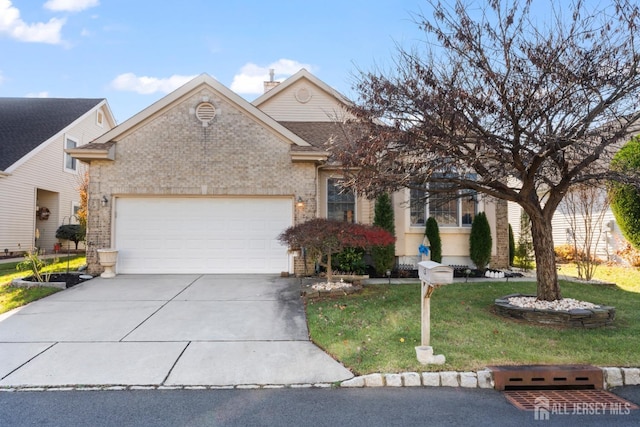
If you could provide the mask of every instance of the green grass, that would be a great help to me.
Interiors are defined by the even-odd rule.
[[[640,269],[630,267],[626,268],[617,266],[604,265],[599,265],[595,271],[594,279],[617,284],[617,286],[625,290],[632,292],[640,293]],[[558,275],[560,279],[567,277],[578,277],[576,265],[574,264],[560,264],[558,267]]]
[[[314,342],[356,373],[444,370],[477,370],[493,364],[558,364],[583,363],[601,366],[640,366],[637,340],[640,335],[640,293],[629,292],[615,286],[593,285],[565,282],[560,283],[563,296],[616,307],[616,318],[614,326],[590,330],[558,328],[526,324],[496,316],[491,309],[495,298],[512,293],[535,293],[535,283],[476,282],[472,283],[456,283],[436,289],[431,299],[431,344],[436,354],[444,354],[447,360],[445,365],[422,365],[417,362],[414,347],[420,345],[420,284],[400,285],[367,285],[362,292],[338,298],[307,302],[307,316],[311,335]]]
[[[17,262],[0,264],[0,314],[10,310],[21,306],[59,291],[60,289],[45,286],[41,287],[21,288],[10,286],[11,281],[15,278],[23,277],[30,272],[21,272],[16,270]],[[70,257],[61,257],[55,262],[48,260],[51,264],[44,268],[44,272],[57,272],[66,271],[67,267],[67,259],[69,260],[68,264],[71,271],[75,270],[86,263],[86,258],[83,256],[74,256]]]

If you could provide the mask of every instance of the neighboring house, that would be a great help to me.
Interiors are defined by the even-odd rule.
[[[569,207],[571,200],[565,197],[554,214],[552,220],[554,247],[567,245],[576,246],[581,249],[586,245],[587,236],[591,236],[590,246],[594,249],[596,257],[606,261],[622,261],[617,252],[625,248],[627,243],[617,223],[610,207],[603,207],[602,202],[604,190],[597,194],[598,200],[593,200],[593,209],[590,213],[586,213],[578,206]],[[519,205],[513,202],[508,202],[509,220],[513,230],[516,246],[521,233],[521,217],[523,210]]]
[[[87,167],[65,153],[65,149],[78,147],[94,139],[114,126],[115,121],[105,99],[18,98],[0,98],[0,252],[18,254],[36,247],[50,253],[58,241],[55,237],[56,230],[61,224],[77,223],[74,216],[80,205],[78,188]]]
[[[277,236],[288,227],[315,217],[325,217],[365,223],[372,223],[374,203],[341,188],[341,169],[330,161],[326,142],[339,143],[345,137],[340,122],[349,116],[344,107],[350,101],[304,69],[281,83],[265,81],[266,92],[251,104],[206,74],[201,75],[87,145],[68,151],[74,158],[91,163],[88,235],[88,262],[91,273],[101,271],[95,250],[112,247],[119,251],[118,273],[258,273],[303,272],[304,264],[299,253],[291,253],[277,241]],[[422,201],[421,208],[408,209],[411,194],[407,191],[393,194],[396,213],[397,254],[400,263],[416,264],[424,230],[424,216],[432,212]],[[468,264],[469,226],[459,201],[438,214],[455,216],[451,223],[442,225],[444,262]],[[473,211],[486,210],[494,226],[494,266],[505,268],[508,250],[506,203],[484,201],[473,198]]]

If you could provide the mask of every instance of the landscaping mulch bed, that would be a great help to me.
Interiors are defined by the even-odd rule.
[[[54,273],[49,276],[48,282],[62,282],[66,283],[66,287],[69,288],[91,279],[87,278],[83,278],[84,274],[74,273]],[[29,276],[22,279],[22,280],[36,282],[33,276]],[[46,282],[44,282],[42,286],[46,286]]]

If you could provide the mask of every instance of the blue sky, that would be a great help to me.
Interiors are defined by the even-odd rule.
[[[147,0],[0,0],[0,97],[75,97],[106,98],[118,122],[122,122],[196,75],[206,72],[250,101],[261,95],[263,81],[268,79],[268,70],[274,67],[277,80],[283,80],[303,67],[348,97],[353,97],[351,86],[357,69],[371,70],[376,65],[388,65],[397,43],[413,43],[421,34],[410,16],[425,5],[422,0],[374,0],[272,1],[236,0],[230,1],[196,0],[171,1]]]

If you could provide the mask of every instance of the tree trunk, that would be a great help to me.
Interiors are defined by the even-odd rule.
[[[562,299],[558,282],[551,221],[546,219],[542,216],[535,215],[531,215],[531,229],[536,263],[537,285],[537,296],[538,300],[552,301]]]

